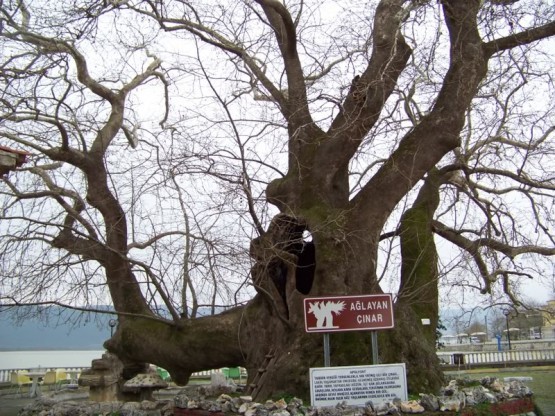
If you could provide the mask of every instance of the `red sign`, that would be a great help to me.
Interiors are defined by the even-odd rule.
[[[372,330],[393,328],[394,324],[393,316],[392,299],[391,294],[381,294],[377,295],[347,296],[304,298],[305,326],[306,332],[332,332],[358,330]]]

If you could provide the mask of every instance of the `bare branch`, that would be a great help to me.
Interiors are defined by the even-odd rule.
[[[529,44],[555,35],[555,22],[551,22],[544,25],[526,30],[518,33],[494,40],[485,44],[484,47],[488,54],[491,55],[519,46]]]

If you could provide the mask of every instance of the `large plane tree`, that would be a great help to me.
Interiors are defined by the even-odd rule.
[[[434,347],[439,283],[442,277],[489,294],[500,290],[509,301],[517,301],[518,279],[542,274],[534,259],[554,254],[552,229],[553,165],[552,59],[547,51],[555,29],[554,11],[545,1],[481,1],[477,0],[334,2],[260,0],[235,2],[143,1],[139,0],[56,2],[9,0],[0,5],[1,68],[1,146],[30,153],[28,162],[5,177],[2,186],[2,304],[57,304],[92,307],[102,301],[105,286],[118,316],[118,328],[105,346],[133,370],[137,363],[153,363],[168,369],[176,382],[185,384],[192,372],[226,366],[246,366],[253,394],[260,399],[284,393],[307,396],[309,367],[322,366],[321,336],[304,333],[303,298],[307,296],[372,294],[392,290],[384,284],[394,279],[396,328],[380,333],[380,362],[406,362],[411,391],[434,391],[442,381]],[[368,333],[352,332],[332,335],[332,365],[369,363],[372,355]],[[460,249],[463,268],[472,276],[451,277],[434,235]],[[234,297],[237,306],[209,316],[199,316],[204,303],[217,313],[217,304]],[[397,240],[400,258],[395,269],[395,249]],[[431,326],[421,326],[423,317],[431,320]]]

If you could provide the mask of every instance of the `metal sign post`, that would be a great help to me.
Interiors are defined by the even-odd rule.
[[[330,338],[329,333],[325,333],[323,334],[324,352],[324,367],[329,367],[331,366],[330,361]]]
[[[371,338],[372,358],[372,363],[375,365],[379,364],[378,360],[378,346],[377,331],[373,330],[372,332],[371,330]]]

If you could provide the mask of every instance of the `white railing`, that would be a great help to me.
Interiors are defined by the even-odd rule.
[[[40,370],[45,372],[50,371],[62,370],[67,374],[67,378],[69,381],[71,373],[80,373],[82,370],[90,368],[88,367],[63,367],[51,368],[41,367]],[[22,369],[0,369],[0,383],[11,383],[11,373],[15,371],[15,372],[20,371],[29,371],[31,368],[24,368],[26,369],[20,368]]]
[[[506,363],[511,364],[515,363],[540,362],[545,362],[547,366],[555,364],[555,349],[538,349],[534,350],[521,350],[499,351],[473,352],[438,352],[437,354],[441,362],[447,365],[463,365],[467,366],[487,364],[501,364]]]
[[[210,370],[202,371],[191,374],[190,378],[211,378],[211,375],[215,373],[222,373],[222,369],[214,369]]]
[[[11,373],[24,370],[30,370],[27,368],[25,369],[0,369],[0,383],[11,383]],[[205,379],[210,379],[212,374],[217,373],[222,373],[224,369],[213,369],[204,371],[196,372],[191,375],[191,378]],[[62,368],[40,368],[44,371],[51,371],[62,370],[69,374],[73,372],[75,373],[79,373],[83,370],[91,368],[89,367],[69,367],[65,368],[61,367]],[[240,366],[240,373],[242,378],[246,378],[246,370]]]

